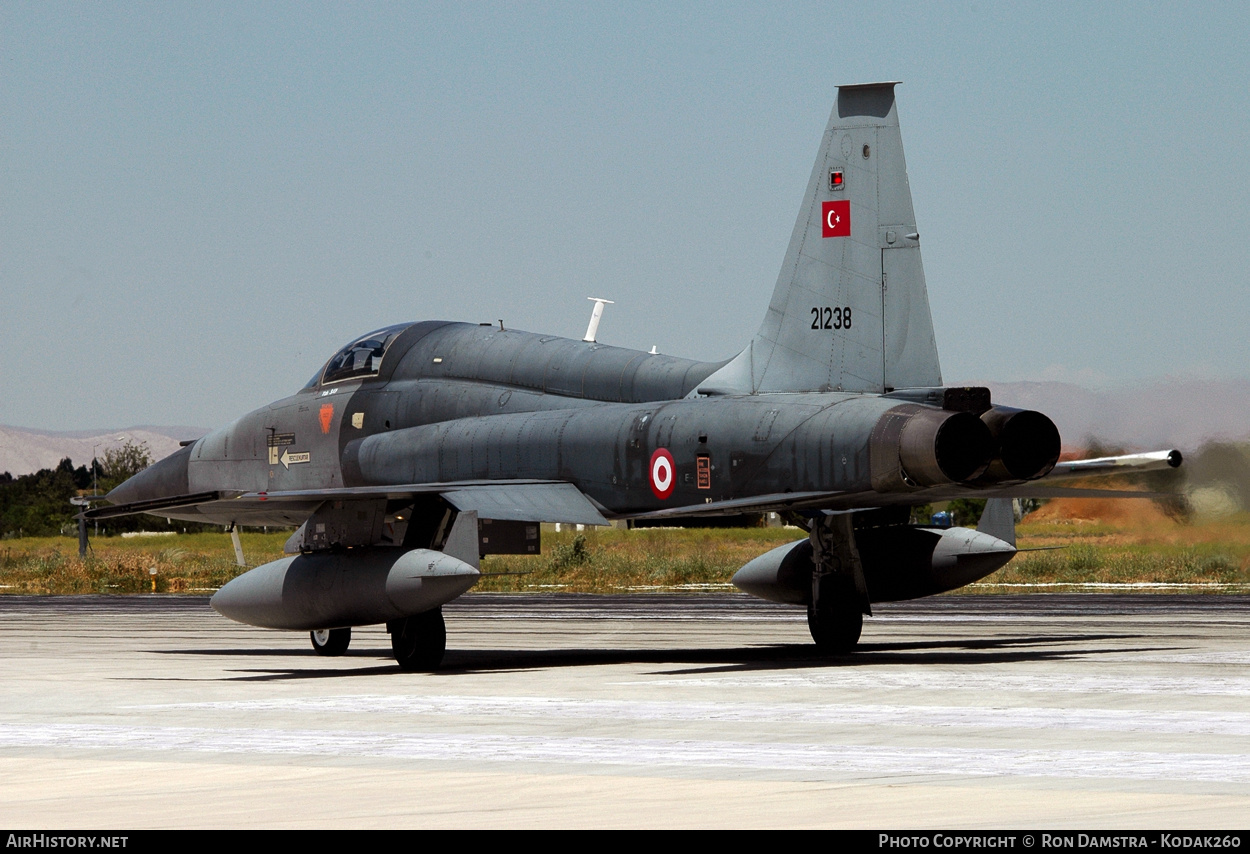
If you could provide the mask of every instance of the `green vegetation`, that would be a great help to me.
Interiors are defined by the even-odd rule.
[[[986,501],[982,499],[973,499],[961,498],[946,503],[946,511],[951,514],[952,524],[967,527],[975,527],[986,505]]]
[[[93,476],[86,466],[75,467],[67,457],[54,469],[44,469],[36,473],[15,478],[8,472],[0,473],[0,538],[7,539],[20,536],[52,536],[72,528],[75,509],[69,503],[70,498],[90,488]]]
[[[76,529],[75,515],[78,509],[69,503],[72,497],[92,493],[93,488],[104,494],[153,463],[148,445],[127,440],[124,444],[105,450],[100,459],[93,459],[91,466],[81,465],[75,468],[69,458],[63,459],[55,469],[44,469],[32,474],[14,477],[8,472],[0,473],[0,539],[6,540],[23,537],[42,537],[74,533]],[[107,534],[145,530],[196,532],[217,530],[218,526],[155,519],[151,517],[123,517],[109,520],[99,527]]]

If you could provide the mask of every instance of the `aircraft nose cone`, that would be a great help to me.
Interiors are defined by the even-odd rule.
[[[106,497],[112,504],[125,504],[186,494],[189,490],[188,467],[192,446],[187,446],[135,475],[109,492]]]

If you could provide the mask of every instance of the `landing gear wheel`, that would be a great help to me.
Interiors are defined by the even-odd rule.
[[[835,602],[818,608],[808,605],[808,621],[809,629],[818,649],[824,653],[838,654],[852,651],[857,644],[862,631],[863,615],[857,606],[844,600]]]
[[[443,658],[446,647],[446,629],[440,607],[390,624],[392,648],[397,662],[404,671],[429,671],[437,669]]]
[[[310,632],[311,645],[318,655],[327,656],[338,656],[344,654],[348,648],[351,636],[351,628],[337,628],[339,629],[316,630]]]

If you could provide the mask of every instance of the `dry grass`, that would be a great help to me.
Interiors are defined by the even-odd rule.
[[[1168,516],[1147,500],[1121,500],[1060,499],[1052,502],[1025,519],[1018,529],[1018,545],[1023,549],[1050,549],[1043,551],[1025,551],[980,585],[976,585],[967,592],[1008,591],[1018,584],[1067,586],[1076,589],[1097,589],[1097,585],[1153,585],[1165,591],[1178,589],[1168,585],[1184,585],[1192,591],[1243,592],[1250,590],[1250,514],[1243,513],[1228,517],[1185,523]]]
[[[543,554],[539,557],[488,556],[483,563],[483,572],[488,574],[476,589],[491,591],[554,590],[573,592],[625,592],[641,590],[700,590],[733,589],[729,581],[740,566],[771,548],[803,538],[804,532],[798,529],[771,528],[749,529],[642,529],[631,531],[592,528],[581,534],[567,531],[543,533]],[[527,573],[497,575],[491,573]]]
[[[151,568],[155,567],[157,592],[202,593],[215,590],[241,572],[235,561],[229,534],[210,533],[127,539],[116,537],[93,538],[87,558],[79,559],[76,540],[62,537],[12,539],[0,542],[0,592],[27,594],[113,593],[148,593],[152,587]],[[280,557],[288,533],[242,533],[241,540],[248,563],[255,565]]]
[[[481,565],[485,576],[476,589],[489,591],[564,590],[575,592],[617,592],[636,589],[728,589],[731,575],[747,561],[773,547],[803,537],[798,529],[705,530],[653,529],[630,531],[591,528],[583,533],[544,531],[542,556],[488,556]],[[229,535],[213,533],[145,539],[93,538],[91,555],[79,560],[76,541],[68,538],[23,538],[0,543],[0,592],[14,594],[139,593],[151,590],[150,568],[156,566],[157,592],[202,593],[213,591],[243,571],[236,565]],[[280,557],[288,533],[242,533],[241,538],[246,559],[251,567]]]
[[[1019,544],[1025,551],[983,583],[962,590],[966,593],[1065,589],[1101,589],[1097,585],[1165,585],[1154,589],[1227,592],[1250,592],[1250,513],[1186,525],[1154,510],[1148,501],[1102,503],[1122,506],[1091,508],[1088,503],[1066,510],[1053,501],[1046,513],[1029,516],[1019,528]],[[733,573],[748,561],[773,547],[802,538],[802,530],[773,528],[744,530],[678,529],[544,531],[542,554],[537,557],[489,556],[483,562],[484,577],[476,589],[490,591],[624,592],[642,590],[727,590]],[[199,593],[213,591],[239,573],[228,534],[214,533],[147,539],[100,538],[93,541],[93,552],[85,561],[77,558],[76,541],[68,538],[27,538],[0,542],[0,593],[139,593],[151,590],[150,568],[156,566],[157,591]],[[279,558],[287,533],[244,533],[241,537],[248,564],[255,565]]]

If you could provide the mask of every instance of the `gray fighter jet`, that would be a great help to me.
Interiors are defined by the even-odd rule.
[[[845,651],[855,646],[872,603],[920,597],[960,587],[1001,568],[1015,553],[1011,498],[1125,493],[1056,487],[1056,480],[1180,465],[1176,451],[1058,464],[1061,436],[1045,414],[992,404],[988,389],[943,387],[895,103],[894,82],[840,87],[767,313],[753,341],[727,362],[702,362],[481,324],[427,321],[394,325],[355,339],[331,357],[303,389],[197,440],[116,488],[86,519],[140,513],[232,526],[298,525],[283,559],[250,570],[216,592],[211,606],[233,620],[264,627],[310,631],[315,650],[328,655],[345,651],[352,626],[385,623],[402,669],[437,667],[446,647],[441,607],[476,584],[481,554],[536,551],[542,521],[602,525],[611,521],[780,511],[805,522],[809,535],[748,562],[733,579],[740,588],[765,598],[807,607],[811,635],[822,650]],[[910,507],[960,497],[991,498],[977,529],[909,526]]]

